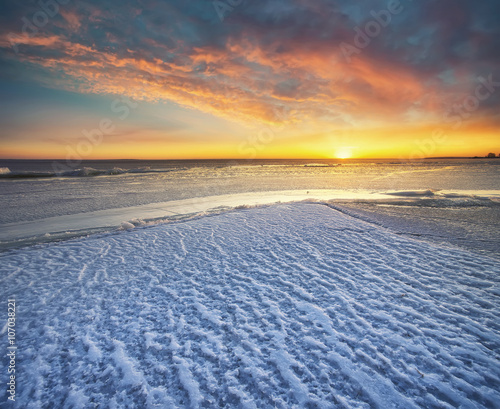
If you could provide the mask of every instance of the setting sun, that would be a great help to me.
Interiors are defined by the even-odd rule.
[[[338,148],[335,153],[335,158],[340,159],[347,159],[352,157],[352,148],[350,147],[340,147],[342,148]]]

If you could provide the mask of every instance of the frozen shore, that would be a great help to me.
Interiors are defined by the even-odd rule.
[[[453,242],[471,243],[475,241],[482,242],[474,248],[489,247],[494,253],[500,244],[498,216],[500,209],[500,190],[478,191],[457,190],[453,191],[438,190],[394,191],[322,189],[305,190],[268,191],[198,197],[187,199],[150,203],[145,205],[114,208],[102,210],[76,213],[10,223],[0,223],[0,251],[57,241],[141,225],[156,224],[195,217],[204,214],[214,214],[237,208],[302,201],[342,203],[348,205],[367,204],[373,210],[368,217],[372,222],[397,228],[409,222],[421,228],[425,221],[416,212],[403,214],[397,221],[396,225],[386,218],[381,219],[383,206],[390,206],[395,211],[399,208],[415,209],[419,208],[443,209],[448,217],[434,217],[431,223],[438,224],[417,233],[429,237],[436,236],[432,230],[445,228],[448,232],[442,239],[458,239]],[[467,229],[448,228],[456,223],[456,215],[445,210],[465,210],[459,219],[469,219],[469,225]],[[429,216],[429,211],[423,210]]]
[[[453,408],[496,407],[500,399],[500,261],[450,246],[433,244],[398,235],[320,203],[295,203],[236,210],[178,222],[149,226],[13,251],[0,256],[2,300],[16,297],[17,387],[17,407],[101,407],[244,408]],[[7,382],[7,371],[1,371],[0,380]],[[6,346],[7,327],[1,329]],[[7,393],[3,393],[0,404],[6,403]]]

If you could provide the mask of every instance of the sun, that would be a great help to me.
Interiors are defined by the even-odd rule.
[[[339,147],[335,152],[335,158],[340,159],[347,159],[352,157],[352,148],[350,147]]]

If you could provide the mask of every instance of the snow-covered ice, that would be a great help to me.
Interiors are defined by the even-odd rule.
[[[1,292],[3,301],[14,295],[17,300],[17,407],[92,408],[151,408],[500,408],[500,261],[450,246],[433,244],[401,236],[320,203],[294,203],[235,210],[175,223],[132,228],[122,231],[12,251],[1,256]],[[7,373],[3,370],[0,379],[5,386]],[[7,396],[4,392],[0,404],[5,406]],[[6,345],[6,325],[1,334]]]

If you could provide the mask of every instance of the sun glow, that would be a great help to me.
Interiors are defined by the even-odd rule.
[[[338,148],[335,152],[335,158],[340,159],[347,159],[352,157],[352,148],[350,147],[340,147],[342,148]]]

